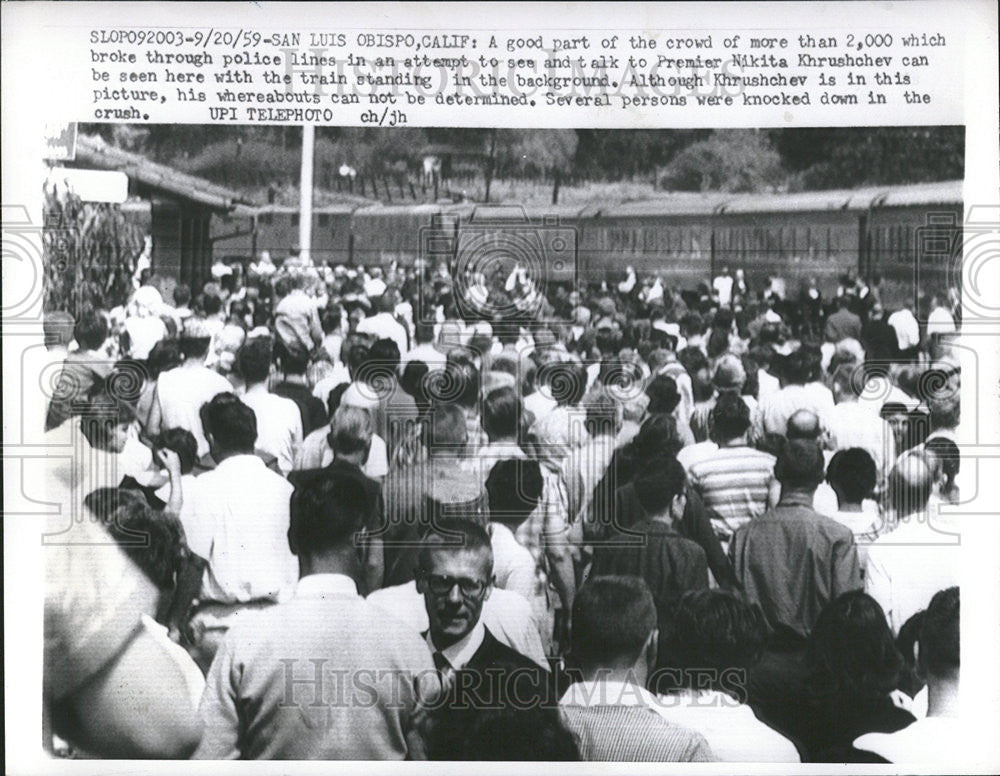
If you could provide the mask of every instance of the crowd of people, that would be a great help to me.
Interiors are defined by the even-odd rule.
[[[120,307],[46,314],[46,347],[59,372],[44,417],[47,444],[73,446],[74,454],[48,461],[53,498],[74,513],[76,539],[46,548],[45,706],[51,751],[66,756],[280,759],[436,759],[949,763],[972,747],[958,717],[959,633],[958,446],[960,367],[952,345],[960,324],[954,299],[936,296],[891,306],[877,278],[844,277],[829,301],[812,281],[786,297],[779,282],[755,292],[740,269],[684,290],[628,269],[624,277],[570,288],[529,277],[521,266],[454,278],[447,267],[327,267],[293,257],[278,267],[267,257],[249,266],[217,264],[203,287],[169,286],[148,271]]]

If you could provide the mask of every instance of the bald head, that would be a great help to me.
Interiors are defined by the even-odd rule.
[[[927,506],[932,490],[934,478],[933,467],[922,453],[912,452],[901,457],[890,472],[888,483],[890,505],[900,517],[924,511]]]
[[[786,436],[788,440],[818,440],[821,430],[818,416],[813,411],[803,409],[797,411],[791,415],[787,423]]]

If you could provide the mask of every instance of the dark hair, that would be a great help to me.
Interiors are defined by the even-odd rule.
[[[109,533],[129,557],[160,591],[173,589],[183,546],[183,532],[178,519],[166,512],[156,513],[138,492],[114,488],[99,488],[84,497],[84,504],[94,515],[100,519]]]
[[[255,337],[248,340],[240,347],[236,357],[236,366],[239,373],[248,384],[257,384],[265,381],[269,378],[273,354],[272,342],[269,337]]]
[[[335,306],[329,306],[324,309],[321,319],[321,327],[324,334],[330,334],[336,331],[341,326],[341,312],[339,308]]]
[[[823,481],[825,465],[823,453],[818,443],[811,440],[790,440],[777,460],[775,467],[775,475],[783,489],[814,489]]]
[[[277,359],[282,371],[287,374],[300,375],[305,374],[309,363],[309,355],[305,352],[293,351],[283,340],[279,339],[276,344],[275,351],[277,355]]]
[[[432,451],[454,450],[465,445],[468,440],[465,416],[460,407],[453,404],[437,403],[432,408],[430,420],[426,427],[428,449]]]
[[[706,346],[707,355],[711,359],[715,359],[728,351],[729,347],[729,331],[717,328],[713,328]]]
[[[206,435],[211,435],[214,442],[224,452],[252,453],[257,439],[257,424],[255,412],[233,393],[225,392],[218,394],[202,406],[199,413]]]
[[[728,441],[744,435],[751,426],[750,410],[743,398],[736,394],[728,391],[724,391],[719,394],[710,413],[710,425],[712,432],[711,436],[714,441]]]
[[[164,430],[159,436],[156,442],[157,447],[171,450],[179,456],[182,474],[190,473],[198,459],[197,452],[197,441],[192,433],[186,429],[178,427]]]
[[[946,487],[951,488],[960,468],[961,457],[960,450],[954,441],[946,437],[935,437],[925,442],[925,451],[931,455],[939,462],[946,477]]]
[[[183,283],[178,283],[174,288],[172,293],[175,307],[181,307],[189,303],[191,298],[191,287]]]
[[[693,335],[699,335],[704,333],[705,329],[705,324],[703,319],[697,312],[687,312],[680,320],[679,324],[682,335],[686,338],[690,338]]]
[[[483,401],[481,421],[484,430],[490,439],[517,437],[521,423],[521,415],[522,409],[520,399],[515,389],[510,387],[500,387],[489,392]]]
[[[450,384],[458,387],[458,393],[455,397],[454,402],[461,407],[469,409],[476,407],[479,400],[480,386],[480,374],[468,352],[459,348],[454,348],[447,353],[445,367],[446,381],[451,380]]]
[[[657,626],[657,616],[653,597],[646,582],[638,576],[597,576],[589,579],[580,589],[573,604],[571,627],[571,650],[573,658],[583,667],[607,667],[617,664],[631,664],[637,659],[650,636]]]
[[[919,632],[918,666],[922,675],[926,677],[947,678],[957,678],[960,667],[960,587],[952,587],[936,593],[924,613]]]
[[[504,687],[508,682],[499,682],[498,693],[490,693],[488,700],[481,697],[481,688],[467,689],[465,681],[456,681],[447,703],[433,713],[430,733],[427,743],[427,755],[429,760],[524,761],[577,761],[581,759],[575,736],[566,728],[559,710],[551,705],[528,704],[517,692],[513,698],[509,697],[520,683],[511,688]]]
[[[107,321],[103,313],[95,308],[89,306],[82,309],[78,315],[73,330],[74,338],[81,349],[96,350],[107,340],[109,329]]]
[[[204,294],[203,296],[202,307],[206,316],[216,315],[220,312],[222,305],[222,300],[217,296],[213,294]]]
[[[197,359],[204,359],[211,344],[211,337],[197,337],[197,338],[186,336],[182,333],[179,342],[179,347],[181,354],[185,360],[194,358]]]
[[[426,321],[418,317],[414,324],[414,333],[417,344],[424,344],[431,343],[434,338],[434,323]]]
[[[417,565],[417,572],[419,576],[430,571],[430,554],[439,551],[459,552],[464,551],[480,553],[488,555],[488,575],[492,577],[493,557],[491,540],[485,528],[479,523],[472,520],[460,518],[442,518],[435,521],[423,538],[418,552]]]
[[[642,462],[654,460],[665,457],[675,457],[683,445],[678,433],[676,419],[670,414],[656,414],[648,418],[642,425],[632,443],[632,448],[638,460]]]
[[[709,369],[709,362],[707,357],[701,349],[689,346],[681,350],[677,355],[678,360],[692,379],[700,371]]]
[[[884,611],[872,597],[858,590],[844,593],[828,603],[818,618],[811,634],[808,650],[808,663],[812,690],[820,698],[830,701],[846,703],[873,701],[884,697],[895,688],[904,661],[896,647]]]
[[[668,375],[662,374],[653,378],[646,388],[646,393],[649,399],[647,410],[650,414],[671,413],[679,404],[681,398],[675,379]]]
[[[848,503],[856,504],[871,496],[877,483],[877,474],[875,462],[867,451],[861,448],[852,448],[837,451],[830,460],[827,470],[826,480],[837,493],[842,493]]]
[[[327,406],[328,416],[332,418],[340,406],[343,395],[350,386],[350,383],[340,383],[329,391],[326,402]]]
[[[755,448],[763,452],[766,452],[778,458],[781,456],[787,443],[787,441],[784,435],[772,432],[767,432],[755,443]]]
[[[332,549],[352,541],[355,533],[361,529],[369,507],[369,502],[364,487],[356,477],[335,473],[325,473],[322,477],[305,479],[293,492],[290,501],[290,517],[289,540],[293,552],[298,555]]]
[[[82,433],[92,447],[103,450],[107,449],[114,428],[131,423],[135,417],[135,411],[132,404],[118,395],[111,388],[109,381],[96,381],[88,394],[86,409],[82,414],[81,423]]]
[[[648,469],[635,479],[633,485],[639,502],[648,515],[659,515],[669,508],[674,498],[683,493],[687,477],[683,466],[674,458],[660,459],[660,465]]]
[[[418,407],[425,406],[428,400],[424,390],[424,383],[430,371],[427,363],[420,359],[413,359],[408,362],[404,368],[399,383],[404,392],[413,398]]]
[[[696,688],[701,680],[697,675],[698,670],[711,670],[713,687],[746,690],[747,673],[758,663],[764,653],[767,631],[765,620],[759,608],[735,592],[719,589],[689,590],[679,598],[669,612],[661,652],[671,672],[658,673],[657,689]]]
[[[544,485],[540,466],[538,462],[533,460],[512,458],[498,461],[492,468],[485,482],[489,500],[490,520],[514,527],[520,526],[536,508],[541,499]]]
[[[539,367],[536,380],[540,383],[548,385],[553,398],[559,406],[571,406],[579,404],[585,394],[587,386],[587,372],[582,362],[575,357],[565,360],[556,360],[545,364]]]
[[[813,367],[812,358],[807,354],[804,345],[800,347],[782,359],[781,374],[786,383],[803,385],[811,380],[811,371]]]
[[[160,374],[181,365],[182,360],[179,342],[175,339],[160,339],[150,350],[146,362],[146,366],[151,380],[157,379]]]
[[[379,363],[382,368],[389,367],[395,372],[399,367],[401,360],[401,356],[398,345],[394,340],[387,338],[377,340],[373,343],[370,349],[371,358]]]
[[[364,373],[366,365],[372,359],[370,346],[363,339],[359,338],[351,338],[344,343],[341,350],[345,350],[346,355],[343,359],[346,364],[353,379],[356,379],[356,375]]]

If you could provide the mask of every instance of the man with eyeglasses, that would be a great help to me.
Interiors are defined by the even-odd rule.
[[[548,672],[532,660],[498,640],[485,625],[482,618],[483,605],[492,592],[493,555],[489,536],[482,526],[467,520],[440,520],[434,530],[425,537],[419,552],[417,572],[417,588],[424,598],[429,624],[425,637],[437,668],[446,683],[467,690],[482,687],[480,697],[505,698],[517,703],[533,704],[541,701],[548,682]]]

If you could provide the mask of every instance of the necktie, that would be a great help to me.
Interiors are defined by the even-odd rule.
[[[435,651],[432,656],[433,661],[437,670],[442,686],[442,690],[447,690],[450,686],[451,681],[454,674],[454,669],[446,657],[440,651]]]

